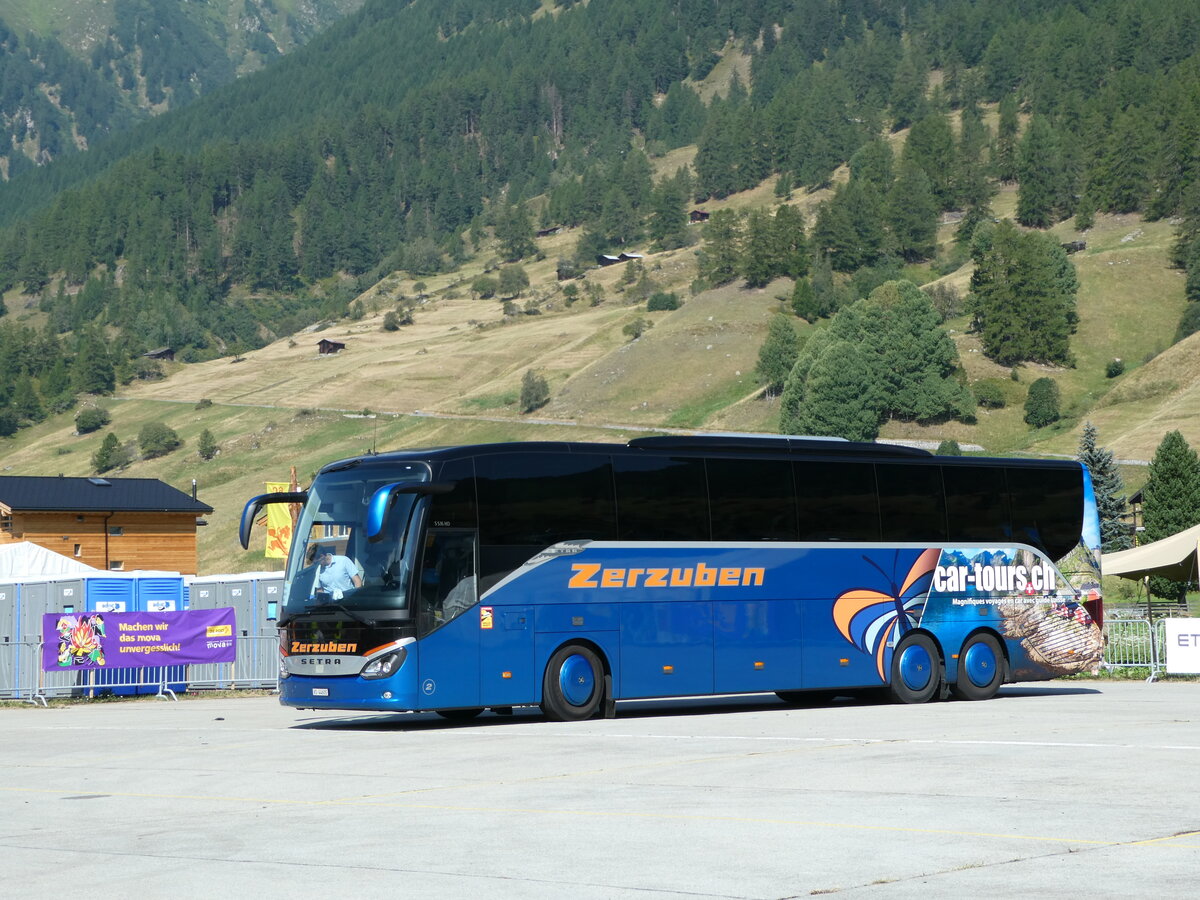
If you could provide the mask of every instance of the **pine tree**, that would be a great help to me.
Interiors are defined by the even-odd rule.
[[[513,262],[533,254],[536,250],[534,239],[534,230],[525,207],[521,203],[502,208],[496,224],[495,233],[504,261]]]
[[[91,461],[95,473],[103,473],[115,468],[123,467],[129,463],[129,455],[128,450],[124,448],[114,432],[109,432],[105,437],[100,447],[93,455]]]
[[[739,263],[739,272],[747,287],[754,288],[764,287],[776,277],[777,269],[774,251],[774,237],[771,225],[771,219],[765,211],[757,210],[749,215]]]
[[[1038,233],[1022,233],[1006,219],[994,228],[977,230],[972,253],[976,265],[967,306],[973,318],[972,327],[979,335],[986,355],[1003,366],[1022,361],[1067,364],[1072,361],[1069,339],[1076,325],[1075,298],[1078,285],[1071,262],[1057,240]]]
[[[1056,221],[1064,200],[1065,182],[1062,157],[1056,132],[1044,116],[1034,116],[1018,149],[1018,170],[1019,184],[1016,220],[1028,227],[1047,228]]]
[[[801,383],[794,382],[795,370],[785,386],[785,395],[790,391],[798,396],[799,402],[785,403],[780,425],[781,433],[841,437],[851,440],[870,441],[877,437],[882,419],[883,398],[879,384],[877,360],[871,353],[848,341],[837,339],[823,342],[823,348],[812,361]]]
[[[1143,536],[1146,542],[1153,542],[1170,536],[1200,523],[1200,458],[1177,429],[1167,434],[1157,448],[1149,468],[1149,477],[1143,489]],[[1155,576],[1150,582],[1150,593],[1163,598],[1182,600],[1187,584]]]
[[[198,444],[197,451],[201,459],[206,460],[211,460],[219,451],[219,446],[216,441],[210,430],[205,428],[198,437]]]
[[[886,208],[887,223],[890,231],[893,251],[908,261],[913,262],[932,257],[935,251],[939,212],[930,182],[923,169],[907,160],[901,167],[900,173],[887,197]]]
[[[1101,552],[1113,552],[1129,548],[1132,544],[1130,527],[1124,520],[1127,504],[1124,484],[1119,468],[1116,464],[1112,451],[1096,446],[1097,428],[1090,422],[1086,422],[1079,446],[1078,458],[1090,471],[1100,523]]]
[[[770,323],[767,336],[760,349],[756,370],[759,379],[766,385],[766,396],[777,396],[782,390],[786,379],[794,365],[799,352],[800,342],[792,323],[784,314],[774,315]]]

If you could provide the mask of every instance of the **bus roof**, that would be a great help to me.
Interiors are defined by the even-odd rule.
[[[427,460],[431,462],[464,457],[516,452],[541,453],[601,453],[634,454],[643,452],[700,455],[837,459],[934,461],[956,465],[985,465],[1000,462],[1007,466],[1064,467],[1081,465],[1075,460],[1061,460],[973,457],[939,457],[926,450],[894,444],[848,441],[843,439],[779,435],[704,434],[700,435],[660,435],[634,438],[624,443],[546,441],[469,444],[405,449],[342,459],[329,463],[318,471],[324,473],[366,464]]]

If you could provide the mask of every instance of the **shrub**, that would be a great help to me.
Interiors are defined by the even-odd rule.
[[[1106,366],[1105,372],[1107,378],[1116,378],[1125,372],[1125,366],[1124,361],[1118,358],[1110,361]]]
[[[650,296],[647,303],[647,311],[677,310],[680,306],[680,302],[678,296],[672,292],[668,293],[659,291]]]
[[[176,432],[168,426],[160,422],[152,422],[144,425],[139,432],[138,444],[144,458],[150,459],[165,455],[179,446],[181,442]]]
[[[936,450],[936,455],[943,456],[963,456],[962,451],[960,446],[956,440],[943,440],[938,446]]]
[[[385,314],[382,325],[382,331],[393,332],[399,330],[400,326],[399,319],[397,315],[394,311],[390,311]]]
[[[1003,408],[1006,404],[1004,393],[999,383],[992,379],[984,379],[973,385],[972,391],[978,405],[986,408],[997,409]]]
[[[1025,412],[1024,421],[1034,427],[1039,428],[1052,424],[1060,418],[1059,403],[1059,389],[1056,383],[1049,377],[1043,377],[1034,381],[1030,386],[1025,405]]]
[[[85,434],[93,432],[111,423],[111,418],[107,410],[97,407],[87,407],[80,411],[75,420],[76,429],[79,434]]]
[[[523,413],[529,413],[545,405],[550,398],[549,387],[545,378],[528,369],[523,377],[520,398],[521,409]]]

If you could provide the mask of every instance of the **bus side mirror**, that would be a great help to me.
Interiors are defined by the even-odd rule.
[[[368,503],[366,526],[366,535],[368,542],[373,543],[378,541],[383,537],[384,521],[397,495],[404,493],[423,495],[446,494],[455,488],[455,482],[395,482],[381,487],[375,491]]]
[[[239,526],[239,539],[243,549],[248,549],[250,534],[254,520],[263,506],[278,503],[307,503],[308,491],[263,494],[251,498],[244,507]]]

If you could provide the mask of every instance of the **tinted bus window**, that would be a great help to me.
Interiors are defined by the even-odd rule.
[[[846,462],[796,462],[794,466],[797,495],[800,540],[878,541],[880,537],[879,512],[873,464],[868,463]]]
[[[486,545],[516,545],[541,548],[569,539],[614,539],[616,535],[612,479],[608,456],[604,455],[556,453],[515,453],[479,457],[475,459],[480,516],[481,541]]]
[[[708,484],[712,521],[712,539],[723,541],[797,540],[796,501],[791,462],[783,460],[747,460],[715,458],[707,461]]]
[[[945,502],[940,467],[932,465],[900,464],[881,464],[875,466],[879,494],[882,540],[903,542],[941,541],[946,539],[946,523]]]
[[[1007,469],[1009,487],[1012,498],[1013,537],[1019,541],[1044,548],[1052,560],[1060,559],[1076,547],[1082,534],[1083,498],[1082,473],[1079,469],[1068,468],[1048,470],[1013,466]]]
[[[447,494],[432,495],[429,522],[433,527],[474,529],[478,527],[477,516],[473,460],[469,458],[446,461],[435,475],[435,481],[455,484],[453,490]]]
[[[1012,532],[1010,519],[1008,487],[1004,469],[996,466],[943,466],[943,475],[946,491],[949,537],[950,541],[994,543],[1011,539]]]
[[[613,457],[613,467],[616,483],[619,535],[621,540],[708,540],[710,536],[708,502],[704,460],[639,455]]]

